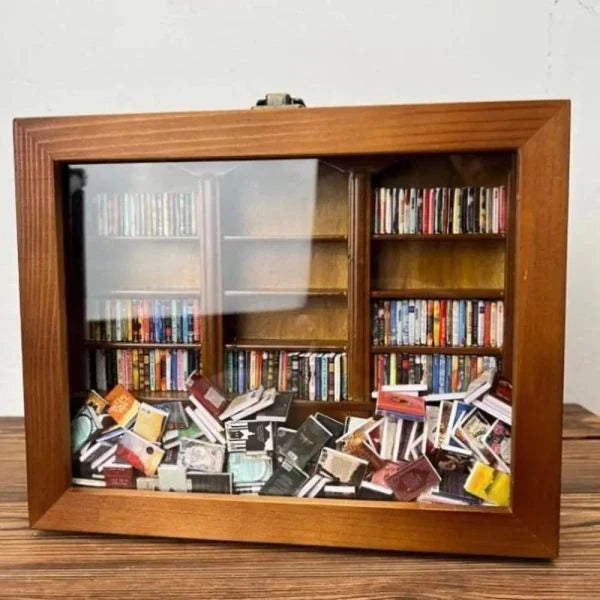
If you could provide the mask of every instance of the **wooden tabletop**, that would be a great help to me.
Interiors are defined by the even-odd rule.
[[[544,561],[449,557],[440,555],[424,555],[222,543],[213,543],[110,536],[65,534],[29,530],[27,520],[23,420],[19,418],[0,418],[0,598],[158,598],[162,599],[203,598],[230,600],[276,598],[311,599],[388,599],[467,600],[539,598],[571,600],[575,598],[600,599],[600,419],[577,405],[566,405],[564,422],[563,483],[560,557],[553,562]]]

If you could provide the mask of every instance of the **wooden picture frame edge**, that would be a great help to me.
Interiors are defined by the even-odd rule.
[[[558,553],[558,543],[566,253],[569,124],[570,102],[564,100],[486,103],[302,109],[295,111],[232,111],[208,113],[17,119],[14,124],[18,235],[29,508],[30,524],[37,528],[252,541],[553,558]],[[527,437],[515,435],[515,482],[511,510],[394,505],[394,510],[374,502],[287,499],[253,502],[244,497],[222,498],[156,494],[119,493],[115,490],[83,490],[70,488],[70,467],[66,327],[58,165],[67,161],[141,160],[361,154],[372,152],[482,151],[499,149],[516,150],[519,159],[514,342],[515,430],[527,430]],[[150,519],[151,505],[168,507],[172,514],[195,515],[196,525],[183,529],[170,519]],[[545,216],[545,204],[534,201],[545,194],[555,204],[547,228],[535,227],[536,218]],[[298,530],[295,519],[310,519],[314,525],[304,532]],[[235,517],[218,520],[218,510],[229,509]],[[264,506],[269,506],[267,528],[260,516]],[[340,524],[340,531],[323,528],[322,522]],[[535,497],[552,497],[553,503],[534,502]],[[282,143],[281,127],[290,132],[287,141]],[[250,516],[253,524],[245,529],[239,527]],[[530,445],[546,452],[527,452]],[[540,299],[548,305],[539,311]]]

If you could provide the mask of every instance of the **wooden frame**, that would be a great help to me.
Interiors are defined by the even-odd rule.
[[[521,102],[184,113],[18,119],[14,123],[22,335],[26,422],[29,519],[34,528],[282,543],[538,557],[556,557],[558,550],[561,447],[569,134],[569,101],[529,101]],[[467,152],[508,149],[517,153],[514,273],[511,277],[514,295],[512,372],[515,398],[512,508],[508,509],[470,508],[352,500],[269,498],[71,488],[70,464],[66,312],[58,166],[67,161],[83,162],[359,155],[374,153]],[[359,235],[362,224],[351,222]],[[351,333],[365,337],[365,330]]]

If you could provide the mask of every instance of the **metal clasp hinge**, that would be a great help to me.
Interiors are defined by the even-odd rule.
[[[299,98],[293,98],[290,94],[284,93],[267,93],[264,98],[258,100],[253,108],[300,108],[306,106],[303,100]]]

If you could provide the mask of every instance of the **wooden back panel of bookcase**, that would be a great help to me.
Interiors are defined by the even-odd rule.
[[[550,557],[557,554],[560,479],[569,127],[569,103],[565,101],[522,102],[218,112],[21,119],[15,121],[15,151],[29,508],[30,523],[37,528],[375,548]],[[413,504],[311,499],[222,497],[169,493],[141,494],[135,491],[73,489],[70,484],[67,325],[60,170],[64,163],[272,158],[319,157],[356,161],[348,187],[348,344],[353,400],[366,401],[370,390],[370,302],[379,287],[425,285],[423,293],[433,294],[451,283],[457,289],[475,285],[502,287],[507,305],[504,363],[514,382],[514,479],[511,509],[424,507]],[[371,237],[370,203],[372,179],[385,176],[386,157],[407,156],[418,166],[404,181],[422,185],[439,178],[444,168],[431,157],[430,174],[423,170],[422,155],[440,155],[499,152],[502,179],[509,187],[510,218],[507,239],[477,244],[453,237],[447,256],[453,256],[461,245],[470,262],[485,265],[486,282],[466,266],[447,275],[448,258],[417,240],[379,241]],[[205,327],[205,368],[208,373],[221,373],[224,329],[220,317],[209,317]],[[219,249],[208,244],[204,248],[204,281],[215,279]],[[394,265],[394,253],[379,244],[401,245],[408,259],[400,268]],[[327,410],[368,413],[369,404],[350,403]],[[294,408],[293,419],[300,420],[314,407],[300,401]],[[491,165],[478,173],[486,184],[494,183],[497,172]],[[216,220],[214,205],[206,204],[204,218]],[[421,269],[428,271],[428,281],[420,280]],[[272,325],[255,323],[258,332]]]

